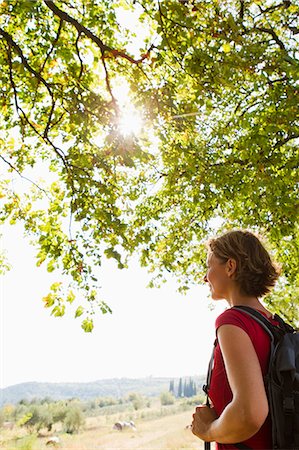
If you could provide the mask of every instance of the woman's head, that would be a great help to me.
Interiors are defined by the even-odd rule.
[[[269,254],[259,239],[253,233],[246,231],[237,230],[228,232],[217,238],[212,239],[208,241],[208,246],[209,252],[215,256],[219,260],[224,263],[232,259],[236,262],[233,276],[233,280],[237,283],[242,294],[251,296],[260,297],[268,293],[275,284],[280,272],[278,266],[272,262]]]

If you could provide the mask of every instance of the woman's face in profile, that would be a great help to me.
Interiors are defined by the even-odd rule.
[[[227,298],[228,290],[228,285],[230,282],[230,278],[228,277],[226,265],[228,263],[218,258],[211,252],[209,252],[207,260],[207,272],[203,280],[208,283],[210,290],[212,299],[216,300],[225,299]]]

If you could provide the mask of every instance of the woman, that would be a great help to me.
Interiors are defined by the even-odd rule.
[[[259,299],[273,287],[279,275],[279,271],[260,241],[255,235],[247,231],[232,231],[208,242],[207,274],[204,279],[209,285],[212,298],[216,300],[225,299],[229,306],[216,320],[216,329],[217,343],[214,356],[214,364],[209,391],[211,406],[198,406],[193,416],[192,432],[204,441],[217,443],[216,448],[225,450],[238,448],[261,449],[272,449],[271,427],[268,404],[263,377],[267,373],[270,351],[270,338],[267,332],[252,318],[239,310],[230,308],[237,305],[246,305],[260,312],[276,325],[271,313],[263,306]]]

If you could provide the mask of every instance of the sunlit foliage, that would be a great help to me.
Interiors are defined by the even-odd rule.
[[[46,264],[49,270],[65,274],[71,282],[69,288],[59,282],[54,284],[44,303],[57,317],[65,314],[66,303],[79,302],[75,314],[83,320],[82,325],[87,332],[93,329],[92,315],[99,309],[104,313],[111,311],[98,290],[98,270],[103,255],[116,260],[119,268],[125,268],[127,255],[139,251],[141,262],[153,271],[156,282],[168,271],[176,274],[182,291],[201,280],[205,258],[203,242],[216,228],[246,227],[263,232],[283,266],[284,274],[279,290],[267,300],[293,322],[298,320],[299,287],[298,272],[298,164],[299,120],[298,116],[299,84],[298,37],[299,1],[197,0],[138,1],[124,0],[21,1],[11,0],[0,3],[0,72],[1,212],[2,222],[21,223],[37,247],[37,265]]]

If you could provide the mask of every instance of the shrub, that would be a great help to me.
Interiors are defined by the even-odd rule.
[[[67,407],[63,401],[58,401],[60,402],[53,403],[50,408],[51,408],[51,410],[53,418],[53,423],[64,422],[65,419],[67,414]]]
[[[170,392],[166,391],[161,393],[160,398],[161,405],[170,405],[174,404],[175,400],[175,398],[173,394]]]
[[[134,410],[136,410],[140,409],[144,406],[145,402],[145,399],[139,394],[135,393],[131,393],[130,395],[129,393],[129,399],[132,403]]]

